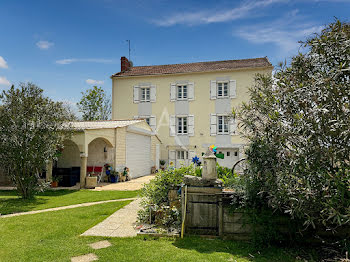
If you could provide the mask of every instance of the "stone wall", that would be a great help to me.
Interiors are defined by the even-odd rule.
[[[253,236],[253,226],[250,221],[250,213],[239,211],[233,211],[232,206],[233,192],[223,192],[221,188],[209,187],[187,187],[187,200],[185,226],[185,234],[217,236],[224,238],[236,240],[251,240]],[[302,235],[297,233],[296,227],[291,226],[293,223],[287,215],[277,214],[273,218],[273,223],[278,233],[290,239],[294,236],[300,236],[299,241],[304,241],[308,243],[319,243],[326,241],[334,242],[343,239],[350,239],[350,226],[338,228],[336,232],[326,230],[323,226],[319,225],[314,230],[311,226],[307,231],[302,231]],[[182,214],[184,214],[185,198],[183,186],[181,201],[182,199]],[[258,228],[254,229],[259,232]]]

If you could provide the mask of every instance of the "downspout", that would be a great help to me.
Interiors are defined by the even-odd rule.
[[[187,208],[187,184],[185,187],[185,196],[184,211],[182,224],[181,233],[181,237],[182,239],[184,235],[185,223]]]
[[[115,139],[114,154],[114,168],[112,169],[116,170],[117,164],[117,129],[118,129],[116,126],[115,131]]]

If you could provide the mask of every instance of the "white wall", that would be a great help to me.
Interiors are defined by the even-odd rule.
[[[88,158],[87,165],[90,166],[104,166],[104,164],[109,163],[107,164],[113,165],[114,161],[114,148],[110,147],[103,139],[99,138],[98,138],[90,142],[90,143],[88,147]],[[107,149],[107,153],[105,155],[104,151],[104,147],[105,148]]]
[[[80,152],[78,146],[73,142],[69,140],[66,140],[64,143],[64,149],[61,156],[59,156],[57,164],[57,168],[61,168],[80,167]]]

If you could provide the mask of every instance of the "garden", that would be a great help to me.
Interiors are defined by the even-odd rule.
[[[301,247],[310,246],[309,250],[316,249],[320,259],[331,261],[347,260],[350,249],[350,66],[350,25],[337,20],[325,28],[320,34],[316,34],[302,44],[306,51],[293,57],[290,65],[282,64],[273,77],[266,75],[257,75],[253,86],[249,89],[250,101],[233,110],[233,115],[238,119],[242,134],[249,142],[245,151],[247,166],[242,175],[233,174],[228,170],[218,167],[218,177],[223,180],[223,186],[232,189],[235,193],[231,203],[231,209],[246,212],[249,221],[253,226],[251,242],[256,247],[276,246],[281,247]],[[140,192],[143,197],[143,209],[139,214],[140,223],[151,223],[171,231],[179,227],[182,221],[180,200],[176,203],[170,195],[172,191],[177,190],[183,181],[185,175],[200,176],[200,169],[192,166],[159,172],[155,179]],[[284,236],[274,224],[274,218],[280,216],[287,218],[291,230]]]

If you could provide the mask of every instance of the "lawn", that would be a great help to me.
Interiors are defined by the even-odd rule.
[[[18,197],[16,191],[0,191],[0,214],[4,215],[7,214],[22,212],[35,210],[39,210],[56,207],[65,206],[84,203],[88,202],[92,202],[115,199],[119,199],[136,197],[138,195],[138,191],[102,191],[80,190],[56,190],[54,191],[50,190],[38,194],[35,199],[29,200],[24,200]]]
[[[258,251],[254,250],[249,244],[231,241],[205,239],[190,237],[182,239],[158,239],[150,237],[122,238],[84,237],[78,236],[83,232],[101,221],[118,209],[129,202],[125,201],[102,204],[88,207],[81,207],[73,209],[16,217],[0,218],[0,261],[4,262],[11,261],[70,261],[71,256],[77,256],[89,253],[94,253],[99,257],[99,261],[297,261],[291,251],[278,248],[268,248]],[[102,239],[107,239],[112,243],[111,247],[95,251],[86,245]]]

